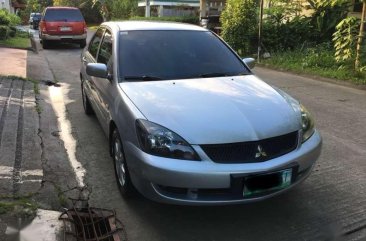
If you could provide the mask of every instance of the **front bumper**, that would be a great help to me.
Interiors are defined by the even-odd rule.
[[[86,40],[87,36],[86,32],[85,34],[77,35],[55,35],[43,34],[39,37],[43,40],[63,41],[76,40]]]
[[[321,150],[322,140],[318,131],[315,131],[311,138],[304,143],[300,144],[297,149],[287,154],[268,161],[257,163],[225,164],[213,162],[208,158],[199,146],[193,146],[202,159],[201,161],[189,161],[172,159],[153,156],[143,152],[131,143],[124,143],[125,147],[125,152],[131,174],[132,181],[135,186],[144,196],[155,201],[174,204],[195,205],[214,205],[244,203],[262,200],[274,196],[287,190],[304,180],[310,173],[315,162],[319,157]],[[252,197],[243,197],[242,192],[244,178],[251,175],[264,174],[282,170],[292,168],[294,176],[290,186],[279,190],[268,192]]]

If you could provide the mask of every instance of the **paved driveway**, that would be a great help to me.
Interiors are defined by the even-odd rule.
[[[226,240],[321,240],[342,234],[347,235],[347,239],[364,240],[366,235],[366,92],[354,89],[316,81],[294,75],[257,68],[256,73],[270,84],[280,87],[304,103],[315,116],[317,127],[321,132],[324,139],[323,152],[311,176],[302,184],[292,191],[278,197],[259,203],[247,205],[214,207],[187,207],[162,205],[140,198],[136,198],[126,201],[120,197],[115,181],[112,161],[108,154],[107,141],[95,117],[89,117],[83,114],[79,80],[80,52],[76,45],[67,45],[44,51],[55,78],[60,81],[65,109],[62,114],[72,127],[60,131],[68,133],[75,142],[75,157],[85,170],[84,181],[92,190],[89,202],[93,206],[116,209],[119,217],[124,223],[130,240],[167,240]]]

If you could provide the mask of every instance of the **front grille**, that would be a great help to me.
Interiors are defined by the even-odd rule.
[[[236,143],[224,144],[200,145],[203,150],[212,161],[219,163],[250,163],[263,162],[280,156],[290,152],[297,148],[298,141],[298,131],[280,136],[275,137],[256,141]]]

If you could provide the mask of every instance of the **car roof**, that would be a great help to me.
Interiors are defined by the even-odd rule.
[[[195,25],[182,23],[173,22],[159,21],[117,21],[115,22],[106,22],[101,25],[108,26],[115,29],[117,28],[120,31],[147,30],[180,30],[201,31],[208,31],[208,30]]]

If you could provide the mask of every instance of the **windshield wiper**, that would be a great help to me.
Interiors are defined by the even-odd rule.
[[[162,78],[154,76],[150,76],[144,75],[142,76],[124,76],[124,79],[127,80],[142,80],[146,81],[155,80],[162,80]]]
[[[200,74],[199,77],[222,77],[229,76],[229,74],[227,73],[222,73],[218,72],[216,73],[210,73]]]
[[[199,77],[204,77],[202,78],[209,77],[224,77],[231,76],[246,75],[251,73],[242,72],[240,73],[232,73],[222,72],[218,72],[216,73],[207,73],[199,75]]]

